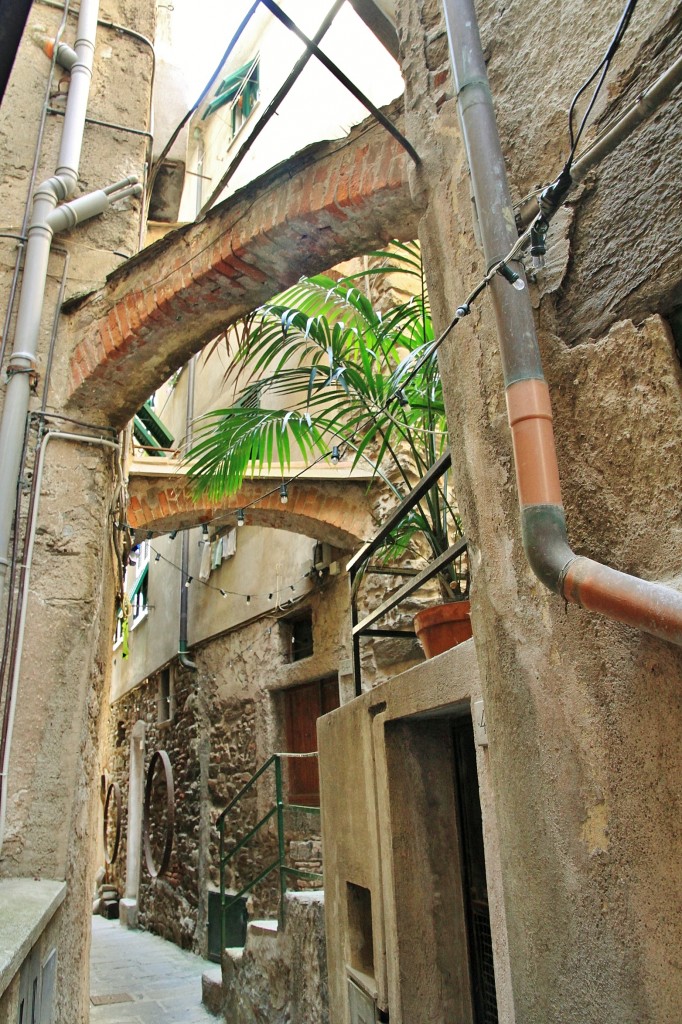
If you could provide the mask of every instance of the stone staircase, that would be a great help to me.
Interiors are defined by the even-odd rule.
[[[232,1024],[252,1024],[256,1020],[266,1020],[271,1024],[328,1024],[328,1003],[324,914],[324,894],[321,890],[286,893],[284,904],[284,927],[272,920],[255,920],[248,923],[245,948],[224,949],[221,965],[204,972],[202,979],[202,999],[208,1010]]]

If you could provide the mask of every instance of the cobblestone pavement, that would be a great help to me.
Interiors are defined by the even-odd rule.
[[[93,916],[90,989],[91,993],[90,1024],[217,1024],[218,1019],[210,1014],[201,1003],[201,973],[214,965],[150,933],[130,930],[120,926],[119,921],[108,921],[98,916]],[[100,1002],[104,997],[118,997],[115,1002]]]

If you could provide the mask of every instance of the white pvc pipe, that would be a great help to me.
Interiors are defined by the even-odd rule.
[[[75,48],[77,59],[72,68],[56,175],[41,184],[35,194],[31,223],[28,229],[24,271],[16,325],[13,351],[8,364],[8,381],[0,426],[0,604],[2,599],[9,561],[9,546],[30,393],[30,374],[35,367],[52,235],[49,218],[58,203],[68,198],[76,188],[92,71],[99,4],[99,0],[81,0]]]
[[[36,490],[36,500],[28,539],[23,587],[20,596],[20,615],[14,669],[6,699],[9,703],[8,727],[3,759],[0,768],[0,854],[3,846],[6,822],[6,815],[10,753],[21,665],[27,611],[30,576],[35,538],[37,530],[38,510],[46,450],[50,440],[57,438],[63,440],[106,447],[119,451],[119,444],[101,437],[56,431],[48,431],[41,441],[36,464],[34,483]]]

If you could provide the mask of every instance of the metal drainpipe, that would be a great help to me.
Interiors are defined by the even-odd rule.
[[[678,644],[682,644],[682,594],[670,587],[641,580],[574,553],[568,543],[553,432],[550,398],[542,367],[531,303],[527,288],[519,293],[501,278],[490,285],[496,319],[515,460],[524,546],[531,568],[545,586],[577,605]],[[473,0],[443,0],[462,129],[487,268],[502,258],[518,239],[504,162],[481,45]],[[520,264],[515,270],[523,276]]]
[[[56,174],[38,187],[35,193],[31,223],[28,229],[24,270],[16,324],[13,351],[7,366],[8,381],[0,429],[0,600],[3,594],[8,565],[9,545],[25,424],[30,398],[30,376],[35,369],[50,250],[54,232],[70,228],[76,224],[103,211],[112,200],[140,193],[140,187],[130,178],[57,208],[58,202],[66,200],[76,189],[92,70],[99,0],[82,0],[79,17],[73,60],[69,59],[71,75]]]
[[[180,615],[178,660],[183,667],[192,670],[196,670],[197,666],[187,655],[188,617],[188,606],[189,588],[184,585],[189,577],[189,530],[183,530],[182,536],[180,599]],[[188,388],[186,406],[186,447],[190,448],[192,439],[194,410],[194,394],[196,370],[196,356],[192,356],[188,364]]]
[[[58,439],[119,450],[119,445],[115,442],[101,437],[50,430],[45,434],[40,443],[36,462],[34,484],[36,498],[31,521],[28,525],[29,530],[22,587],[20,598],[20,613],[11,682],[6,699],[0,744],[0,853],[4,842],[6,817],[9,765],[17,695],[20,677],[27,610],[31,569],[38,517],[38,505],[40,497],[46,450],[51,440]]]

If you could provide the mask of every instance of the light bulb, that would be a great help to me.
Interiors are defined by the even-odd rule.
[[[240,527],[244,526],[245,522],[244,511],[240,508],[237,512],[237,526]]]
[[[286,483],[282,483],[279,491],[280,495],[280,500],[282,504],[288,504],[288,491]]]
[[[193,577],[192,576],[188,576],[186,581],[185,582],[185,588],[189,588],[192,582]]]
[[[227,598],[227,593],[221,588],[219,588],[219,591],[221,595],[223,598]]]
[[[524,290],[525,284],[521,277],[509,266],[504,262],[500,264],[497,272],[503,277],[518,291]]]
[[[338,466],[340,459],[340,454],[338,446],[334,445],[332,448],[331,461],[334,466]]]
[[[155,562],[157,562],[161,559],[161,555],[158,551],[155,556]]]
[[[537,270],[541,270],[545,267],[546,261],[544,255],[532,255],[532,265],[533,269]]]
[[[169,539],[172,540],[174,540],[177,535],[178,530],[173,530],[169,535]]]
[[[248,605],[251,601],[251,597],[252,596],[248,595],[246,597],[246,602]]]

